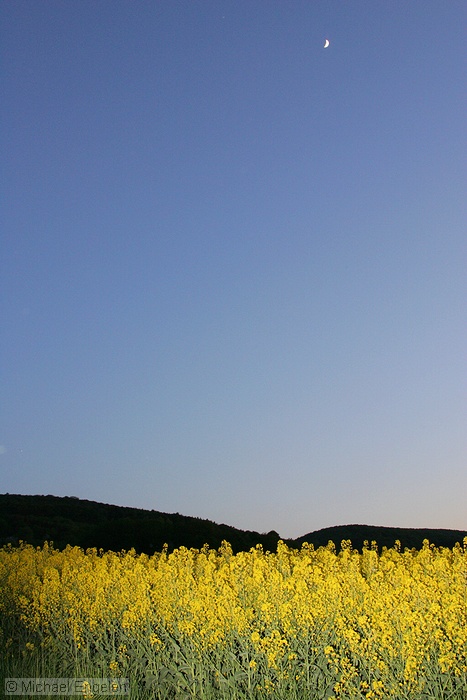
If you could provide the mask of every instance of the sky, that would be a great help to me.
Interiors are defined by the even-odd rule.
[[[0,4],[1,39],[0,492],[65,496],[199,517],[245,529],[296,537],[324,527],[351,524],[467,529],[466,237],[465,2],[458,0],[79,0],[16,0]]]

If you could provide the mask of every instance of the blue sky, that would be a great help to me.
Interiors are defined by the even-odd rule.
[[[2,179],[0,313],[0,492],[69,495],[105,502],[196,516],[290,538],[326,526],[349,523],[467,529],[466,349],[465,136],[465,2],[450,1],[292,0],[19,1],[1,4]]]

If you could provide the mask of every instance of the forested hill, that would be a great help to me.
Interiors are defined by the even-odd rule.
[[[61,549],[68,544],[88,548],[93,547],[116,551],[134,549],[138,552],[152,553],[161,550],[166,543],[170,551],[181,546],[200,548],[205,544],[217,549],[224,539],[230,543],[234,551],[248,550],[258,544],[262,544],[265,550],[275,551],[280,536],[275,532],[264,534],[251,531],[245,531],[223,524],[218,524],[206,519],[156,511],[110,505],[76,498],[37,495],[33,496],[5,494],[0,494],[0,545],[21,540],[34,545],[42,545],[44,541],[53,542],[54,546]]]
[[[246,531],[200,518],[105,504],[71,497],[35,496],[0,494],[0,545],[9,543],[16,544],[21,540],[36,546],[42,545],[44,541],[53,542],[54,546],[61,549],[69,544],[86,548],[93,547],[116,551],[134,549],[138,552],[152,553],[161,550],[166,543],[170,551],[180,546],[200,548],[206,543],[212,548],[218,548],[223,540],[228,541],[235,552],[248,550],[260,543],[265,550],[275,551],[280,535],[276,532],[262,533]],[[391,547],[399,539],[402,548],[420,548],[425,538],[437,546],[453,547],[456,542],[462,543],[467,531],[435,529],[414,529],[357,525],[346,525],[322,529],[293,540],[282,538],[289,546],[300,547],[304,541],[317,546],[327,545],[330,540],[339,548],[342,540],[350,540],[355,548],[361,549],[365,541],[375,541],[380,549],[384,546]]]
[[[382,547],[393,547],[396,541],[400,541],[402,550],[406,548],[413,548],[420,549],[425,539],[439,547],[447,547],[451,548],[457,543],[463,544],[463,539],[467,537],[467,531],[443,529],[436,529],[383,527],[352,524],[325,528],[308,534],[294,540],[294,546],[299,547],[305,542],[312,544],[316,547],[327,545],[329,541],[333,541],[338,548],[343,540],[350,540],[354,548],[361,550],[367,541],[369,547],[375,541],[380,551]]]

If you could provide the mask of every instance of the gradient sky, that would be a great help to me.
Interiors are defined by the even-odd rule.
[[[0,282],[1,306],[0,492],[69,495],[109,503],[191,515],[292,538],[326,526],[354,523],[394,526],[467,529],[466,240],[465,1],[433,0],[127,0],[18,0],[1,3],[1,158],[2,180]]]

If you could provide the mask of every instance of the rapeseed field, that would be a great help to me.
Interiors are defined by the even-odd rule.
[[[234,555],[227,542],[218,550],[181,548],[148,556],[131,551],[118,553],[68,547],[61,551],[46,543],[41,549],[24,544],[0,549],[0,670],[3,677],[49,677],[130,678],[130,698],[162,700],[214,699],[343,700],[397,699],[406,700],[465,700],[467,696],[467,540],[452,549],[438,548],[425,542],[421,550],[402,550],[398,544],[379,553],[375,543],[358,552],[346,541],[338,552],[333,544],[315,549],[306,543],[299,551],[279,542],[276,552],[264,552],[260,546]]]

